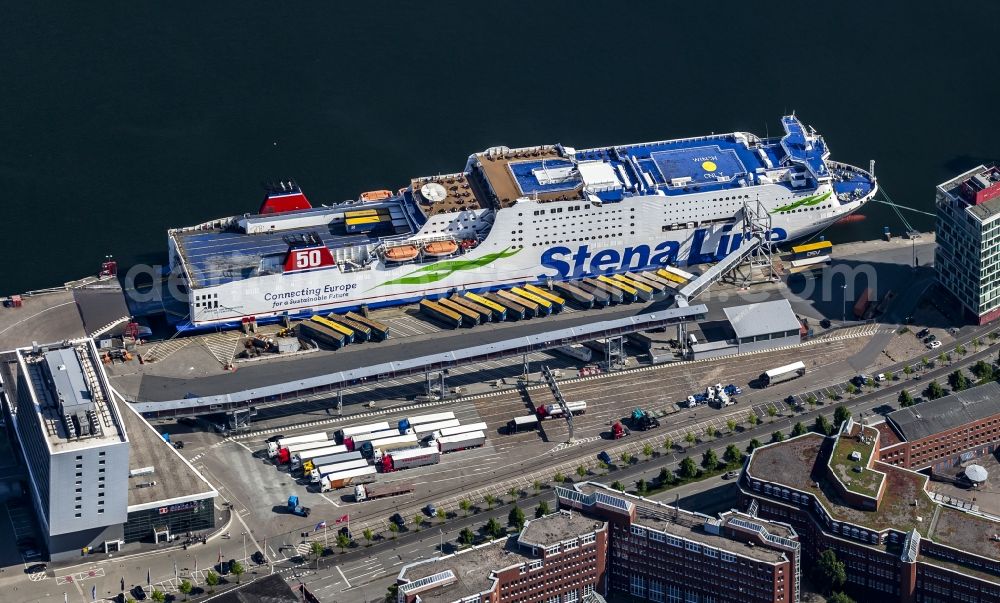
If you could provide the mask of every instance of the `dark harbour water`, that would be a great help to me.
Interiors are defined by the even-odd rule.
[[[163,261],[167,228],[257,209],[263,180],[295,177],[315,203],[355,198],[362,190],[403,187],[411,176],[460,170],[469,154],[500,143],[515,146],[557,142],[582,147],[733,131],[780,132],[779,116],[793,110],[826,137],[835,159],[866,167],[872,158],[882,185],[897,202],[931,210],[935,184],[963,169],[1000,157],[998,116],[1000,4],[989,2],[684,3],[442,2],[428,3],[52,3],[7,3],[0,11],[5,33],[0,38],[0,179],[5,197],[0,215],[0,294],[45,287],[95,272],[103,255],[112,253],[124,264]],[[840,241],[878,236],[884,224],[899,232],[902,226],[888,208],[869,203],[866,221],[829,230],[829,237]],[[910,214],[914,226],[930,229],[932,218]]]

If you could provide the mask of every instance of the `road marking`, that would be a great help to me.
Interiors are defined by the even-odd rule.
[[[351,588],[351,585],[344,574],[341,570],[339,565],[336,567],[343,581],[347,584],[348,588]]]
[[[320,493],[319,496],[334,506],[339,508],[341,505],[335,502],[324,494]]]

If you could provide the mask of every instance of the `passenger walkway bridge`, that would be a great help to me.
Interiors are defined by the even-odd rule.
[[[496,342],[410,358],[412,346],[393,344],[392,354],[400,356],[399,360],[368,364],[349,370],[329,373],[232,392],[233,384],[239,384],[239,373],[200,379],[205,389],[214,389],[226,392],[212,395],[182,394],[176,398],[159,401],[133,401],[133,407],[148,417],[170,417],[236,411],[300,402],[304,398],[329,392],[332,397],[341,389],[364,383],[368,384],[489,361],[515,357],[577,343],[702,320],[708,311],[705,305],[666,309],[598,322],[587,322],[570,327],[501,340]],[[179,380],[183,383],[163,385],[176,392],[184,392],[183,387],[200,388],[199,381]],[[335,357],[325,359],[330,364],[337,363]]]

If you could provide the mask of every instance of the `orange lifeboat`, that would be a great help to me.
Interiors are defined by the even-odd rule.
[[[453,241],[434,241],[428,243],[423,246],[424,253],[429,256],[436,257],[446,256],[455,253],[458,249],[458,245]]]
[[[363,202],[371,202],[384,200],[392,197],[392,192],[388,190],[376,190],[362,193],[359,199]]]
[[[386,249],[384,255],[386,260],[392,262],[402,262],[412,260],[416,258],[418,254],[418,248],[412,245],[402,245]]]

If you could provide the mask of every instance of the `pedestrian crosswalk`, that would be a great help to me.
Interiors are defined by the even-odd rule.
[[[230,364],[233,360],[236,353],[236,347],[242,336],[238,331],[228,331],[224,332],[220,332],[205,336],[201,340],[210,353],[224,366]]]
[[[179,337],[166,340],[155,344],[145,351],[142,355],[144,362],[152,362],[161,361],[188,345],[192,340],[191,338]]]

